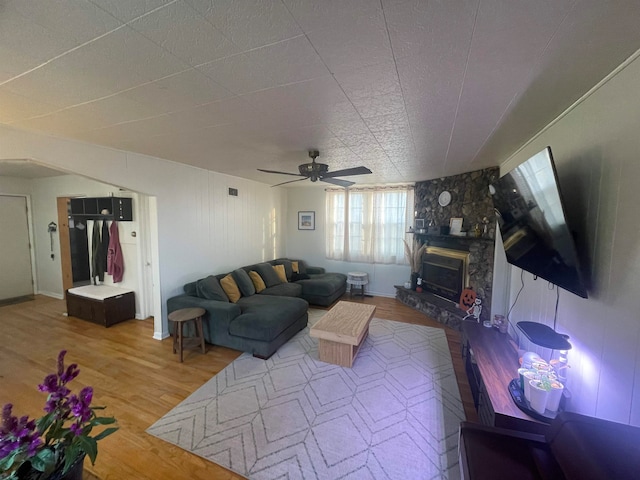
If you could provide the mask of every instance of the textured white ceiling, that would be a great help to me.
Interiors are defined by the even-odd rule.
[[[54,0],[0,0],[0,123],[160,157],[266,183],[279,183],[292,177],[258,172],[257,168],[296,172],[298,164],[308,162],[307,149],[318,149],[331,171],[365,164],[374,174],[348,178],[362,183],[413,182],[496,165],[640,48],[640,3],[636,0],[605,2],[601,0],[191,0]]]

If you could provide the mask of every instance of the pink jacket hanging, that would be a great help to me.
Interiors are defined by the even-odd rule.
[[[119,240],[119,231],[117,222],[113,221],[110,226],[109,233],[110,231],[110,236],[107,255],[107,273],[113,276],[113,282],[117,283],[122,281],[124,270],[124,263],[123,256]]]

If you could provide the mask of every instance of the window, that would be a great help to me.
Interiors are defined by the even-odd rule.
[[[345,261],[369,263],[406,264],[403,240],[409,225],[413,218],[413,187],[392,187],[338,190],[328,189],[326,199],[327,216],[326,237],[326,250],[327,258]]]

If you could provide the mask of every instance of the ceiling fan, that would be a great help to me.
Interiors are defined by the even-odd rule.
[[[299,173],[293,173],[270,170],[262,169],[257,169],[262,172],[280,174],[303,177],[303,178],[289,181],[273,185],[273,187],[304,180],[308,178],[313,182],[320,181],[343,187],[352,186],[355,182],[333,178],[340,176],[349,176],[367,174],[372,174],[371,170],[363,166],[340,170],[332,172],[328,172],[328,164],[316,163],[316,159],[319,155],[319,151],[315,150],[309,150],[309,156],[313,162],[299,165]]]

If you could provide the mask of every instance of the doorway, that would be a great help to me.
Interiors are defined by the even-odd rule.
[[[124,238],[135,238],[135,253],[127,271],[131,273],[130,280],[135,278],[135,282],[129,281],[127,287],[136,291],[136,318],[143,319],[153,316],[161,320],[161,306],[159,288],[157,234],[157,213],[155,197],[134,193],[133,215],[138,227],[135,232],[127,230],[126,237],[123,236],[123,225],[121,224],[120,242],[124,245]],[[65,293],[70,288],[91,284],[89,245],[92,221],[71,216],[70,209],[71,197],[57,197],[57,205],[59,229],[60,255],[63,289]]]
[[[33,282],[32,257],[28,217],[27,198],[23,196],[0,195],[0,222],[3,226],[0,230],[0,245],[2,245],[2,252],[0,256],[0,299],[0,303],[12,303],[19,300],[33,298],[34,288]]]

